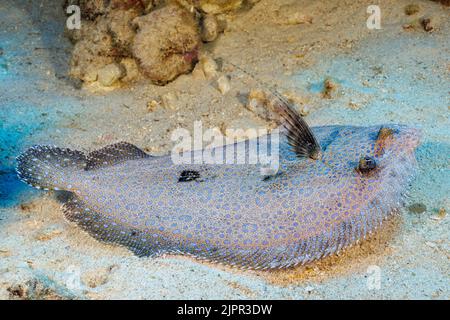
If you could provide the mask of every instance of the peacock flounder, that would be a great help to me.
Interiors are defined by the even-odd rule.
[[[179,253],[245,268],[262,269],[285,268],[309,262],[339,251],[363,238],[382,224],[383,220],[400,206],[402,195],[416,168],[414,150],[419,142],[419,130],[400,125],[391,125],[362,127],[346,126],[328,126],[309,128],[296,112],[282,100],[277,111],[282,117],[286,131],[279,142],[279,170],[272,175],[262,176],[259,164],[226,165],[202,164],[174,164],[169,156],[150,156],[131,144],[117,143],[86,155],[82,152],[46,146],[32,147],[18,157],[17,175],[25,182],[36,188],[68,191],[71,196],[63,206],[64,215],[99,240],[125,245],[139,256],[152,256],[164,253]],[[219,147],[224,154],[236,152],[236,144]],[[190,151],[195,155],[202,150]]]

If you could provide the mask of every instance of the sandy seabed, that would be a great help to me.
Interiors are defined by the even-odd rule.
[[[234,13],[229,27],[213,44],[204,46],[214,57],[223,57],[247,70],[262,81],[278,87],[281,92],[293,92],[311,108],[306,119],[312,126],[332,124],[361,125],[385,123],[402,123],[423,128],[423,141],[416,152],[420,170],[410,188],[406,207],[378,233],[341,254],[294,270],[274,272],[241,271],[182,257],[138,258],[126,249],[99,243],[63,219],[56,195],[32,190],[17,180],[14,171],[14,158],[32,144],[55,144],[88,151],[122,139],[153,153],[165,153],[171,149],[170,133],[174,128],[191,126],[194,120],[202,120],[205,127],[225,127],[244,123],[250,126],[263,127],[268,125],[245,108],[239,97],[260,85],[247,76],[231,71],[231,90],[223,96],[208,79],[185,74],[162,88],[143,81],[131,86],[106,91],[78,88],[67,76],[71,45],[62,33],[65,21],[62,6],[52,1],[1,1],[0,9],[0,298],[86,299],[117,298],[146,299],[348,299],[408,299],[412,298],[449,299],[449,213],[450,169],[448,157],[450,153],[450,81],[450,10],[432,1],[414,1],[422,9],[413,17],[405,15],[404,9],[411,1],[381,1],[382,30],[369,30],[366,26],[368,1],[297,1],[312,18],[312,24],[280,25],[274,12],[279,6],[293,2],[260,0],[251,10]],[[173,107],[149,111],[147,106],[150,101],[169,92],[176,96]],[[423,16],[431,17],[435,27],[432,32],[404,26]],[[324,99],[321,93],[324,79],[331,79],[338,86],[330,99]],[[373,271],[380,275],[380,286],[370,286]]]

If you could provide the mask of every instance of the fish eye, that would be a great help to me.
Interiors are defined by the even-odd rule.
[[[371,171],[376,168],[376,162],[374,158],[369,156],[363,156],[365,157],[361,157],[358,163],[358,165],[357,170],[362,173],[367,173]]]

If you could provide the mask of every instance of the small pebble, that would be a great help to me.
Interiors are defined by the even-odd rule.
[[[98,71],[98,80],[100,84],[107,87],[112,85],[122,77],[125,75],[125,71],[123,67],[115,63],[114,63],[107,65]]]
[[[445,218],[446,216],[446,210],[444,208],[440,208],[438,213],[438,217],[441,219]]]
[[[205,74],[203,70],[203,66],[199,63],[197,63],[193,70],[191,74],[194,79],[200,80],[204,80],[206,78]]]
[[[332,98],[332,94],[336,89],[337,85],[329,78],[326,78],[324,82],[324,88],[322,93],[323,97],[327,99],[331,99]]]
[[[83,78],[85,82],[93,82],[97,81],[98,77],[98,71],[94,68],[87,70],[85,72],[84,78]]]
[[[227,93],[228,93],[231,88],[230,80],[228,76],[224,75],[222,75],[217,79],[217,83],[219,91],[224,95]]]
[[[177,102],[178,98],[177,95],[171,92],[170,92],[161,96],[161,103],[164,108],[167,109],[173,110],[176,109]]]
[[[252,111],[254,112],[265,105],[267,101],[266,95],[264,91],[256,89],[252,89],[249,93],[247,103],[247,108]]]
[[[202,65],[204,74],[205,75],[207,79],[211,79],[217,77],[218,73],[218,66],[214,59],[208,56],[203,56],[200,60],[200,64]]]
[[[160,104],[159,102],[155,100],[151,100],[151,101],[147,103],[147,110],[150,112],[152,112],[156,110],[156,109]]]
[[[207,14],[203,19],[201,27],[201,33],[202,41],[206,42],[210,42],[214,41],[217,37],[219,33],[219,25],[215,15],[209,14]]]
[[[421,20],[421,24],[423,28],[426,32],[430,32],[433,31],[434,27],[433,28],[432,22],[430,18],[424,18],[422,19]]]

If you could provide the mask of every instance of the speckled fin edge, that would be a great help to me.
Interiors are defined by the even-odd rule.
[[[77,224],[80,228],[98,241],[109,244],[117,244],[125,246],[138,256],[156,256],[164,252],[164,249],[167,245],[161,238],[155,239],[147,233],[125,225],[114,220],[107,215],[99,213],[85,204],[82,200],[75,195],[71,194],[68,200],[62,206],[63,215],[69,222]]]
[[[86,162],[86,157],[82,152],[54,146],[44,146],[38,145],[30,148],[16,158],[17,163],[16,170],[19,179],[31,186],[38,189],[51,190],[57,190],[64,187],[64,176],[67,171],[71,171],[84,170]]]
[[[132,144],[125,142],[119,142],[114,144],[113,144],[92,152],[87,155],[86,170],[91,170],[110,166],[124,162],[130,160],[140,159],[152,157],[146,153],[142,150]]]

